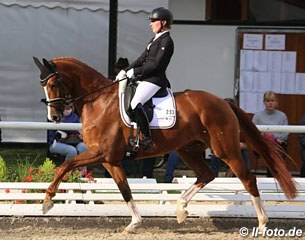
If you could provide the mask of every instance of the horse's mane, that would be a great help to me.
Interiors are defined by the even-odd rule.
[[[86,68],[88,68],[93,71],[99,75],[104,78],[106,78],[102,73],[95,69],[83,62],[75,58],[66,56],[64,57],[58,57],[51,59],[56,62],[57,61],[62,61],[73,62],[79,65],[81,65]]]

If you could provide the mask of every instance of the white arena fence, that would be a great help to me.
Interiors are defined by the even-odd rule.
[[[102,178],[95,182],[75,183],[61,183],[57,194],[54,198],[55,205],[46,215],[42,214],[42,203],[47,189],[50,183],[28,182],[0,182],[0,216],[126,216],[130,215],[127,207],[116,185],[112,179]],[[189,215],[195,217],[257,217],[249,195],[245,190],[239,179],[235,178],[217,178],[194,196],[188,207]],[[157,183],[156,179],[136,178],[128,179],[135,200],[143,216],[176,216],[176,199],[195,182],[195,178],[174,178],[173,183]],[[273,218],[305,218],[305,178],[294,178],[298,186],[298,197],[292,200],[288,200],[280,189],[279,185],[274,178],[257,178],[259,190],[269,216]],[[81,124],[62,123],[58,124],[47,122],[6,122],[0,121],[0,129],[28,129],[73,130],[81,129]],[[278,132],[305,133],[305,126],[294,126],[260,125],[258,130],[266,132]]]
[[[24,122],[4,121],[0,121],[0,129],[20,129],[47,130],[80,130],[82,126],[81,123],[58,123],[58,124],[50,122]],[[285,125],[287,126],[279,125],[258,125],[257,127],[260,131],[267,132],[279,132],[300,133],[305,133],[305,126],[297,125]]]
[[[128,208],[121,195],[116,185],[112,179],[102,178],[96,182],[80,183],[61,183],[58,192],[54,198],[54,207],[45,215],[42,212],[42,201],[45,195],[44,192],[48,187],[50,183],[28,182],[21,183],[15,182],[4,182],[0,183],[0,216],[104,216],[114,217],[130,216]],[[217,178],[207,185],[194,196],[188,206],[189,217],[257,217],[249,195],[238,178]],[[155,179],[150,179],[132,178],[128,179],[133,195],[135,201],[142,216],[148,216],[152,217],[157,216],[172,217],[176,217],[176,201],[184,191],[189,188],[191,184],[195,182],[195,178],[180,177],[182,178],[175,178],[172,183],[157,183]],[[258,187],[268,215],[272,218],[305,218],[305,178],[294,178],[298,186],[298,197],[292,200],[288,200],[280,189],[277,181],[272,178],[257,178]]]

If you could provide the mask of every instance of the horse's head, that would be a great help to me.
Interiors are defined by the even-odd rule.
[[[40,70],[41,74],[40,75],[40,83],[45,92],[48,115],[47,115],[49,120],[58,123],[60,122],[63,116],[63,112],[64,108],[68,103],[68,96],[63,83],[63,80],[59,73],[58,73],[54,64],[52,61],[48,61],[44,58],[42,63],[35,57],[33,57],[34,61],[36,65]]]

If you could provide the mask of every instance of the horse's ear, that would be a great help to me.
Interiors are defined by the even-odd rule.
[[[46,78],[49,75],[50,71],[40,62],[38,58],[34,57],[33,58],[34,62],[39,69],[41,73],[40,75],[40,79],[42,80]]]
[[[44,66],[48,69],[50,73],[55,73],[56,72],[55,65],[51,62],[50,62],[43,58],[43,62]]]

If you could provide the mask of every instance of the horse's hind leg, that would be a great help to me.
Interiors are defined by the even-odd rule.
[[[177,203],[177,219],[178,223],[182,223],[186,219],[188,212],[186,209],[188,203],[191,199],[198,191],[215,178],[214,174],[206,164],[203,158],[204,151],[204,147],[200,144],[196,143],[192,145],[182,149],[177,150],[178,154],[189,168],[193,170],[197,178],[196,182],[185,192],[181,196]]]
[[[126,202],[132,217],[131,223],[123,230],[127,233],[135,233],[137,228],[138,228],[142,225],[142,221],[141,216],[133,200],[130,187],[129,186],[125,173],[121,165],[119,164],[116,165],[108,163],[103,163],[103,165],[107,170],[110,174],[116,183],[125,201]]]
[[[268,217],[265,210],[262,202],[260,196],[257,185],[256,178],[245,165],[243,160],[241,156],[237,156],[237,157],[231,160],[227,161],[225,161],[227,164],[231,169],[236,176],[240,179],[244,186],[251,196],[252,201],[255,208],[259,223],[259,230],[262,232],[268,221]]]

